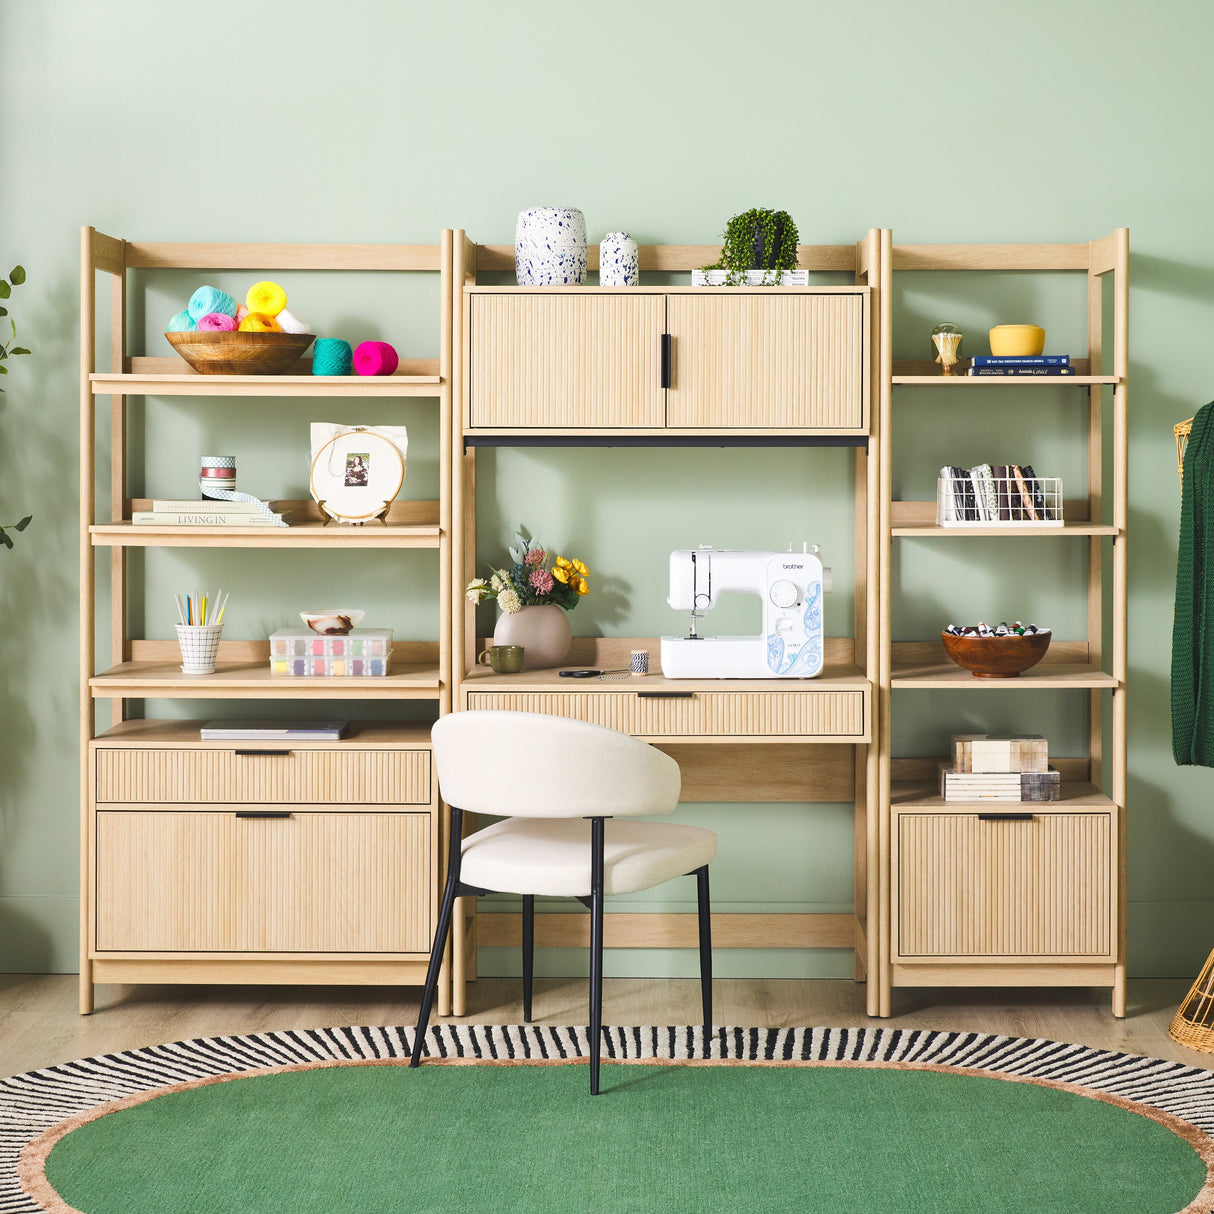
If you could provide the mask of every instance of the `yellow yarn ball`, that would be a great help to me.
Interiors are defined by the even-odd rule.
[[[240,322],[239,331],[250,332],[281,332],[281,328],[274,317],[257,311],[250,311],[246,317]]]
[[[247,293],[246,304],[251,313],[261,313],[271,317],[275,316],[286,306],[287,300],[285,292],[278,284],[271,281],[263,281],[254,284]]]

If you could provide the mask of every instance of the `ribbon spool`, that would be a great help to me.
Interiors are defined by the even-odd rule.
[[[367,341],[360,344],[353,354],[353,367],[360,376],[390,375],[395,372],[399,364],[399,358],[393,346],[386,342],[378,341]]]
[[[236,491],[236,458],[232,456],[202,456],[199,487],[203,499],[243,502],[257,507],[258,513],[262,515],[274,526],[287,527],[287,523],[277,518],[266,502],[250,494]]]

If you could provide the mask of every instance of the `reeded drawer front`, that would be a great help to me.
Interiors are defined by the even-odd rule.
[[[1035,814],[1027,821],[981,820],[977,814],[902,813],[895,817],[896,954],[902,957],[1105,957],[1113,952],[1114,825],[1111,813]],[[999,809],[1027,813],[1031,807],[1020,804]]]
[[[108,810],[97,813],[96,948],[105,951],[424,952],[430,947],[433,867],[430,814],[421,813],[334,814],[298,812],[280,818],[240,818],[234,813],[127,812]]]
[[[368,804],[430,804],[430,751],[392,751],[360,750],[291,750],[284,753],[237,753],[237,749],[98,749],[96,753],[97,802],[150,802]]]
[[[842,736],[862,738],[865,731],[863,692],[857,691],[790,692],[695,692],[673,698],[645,697],[635,692],[571,693],[552,692],[516,693],[468,692],[468,708],[544,713],[588,721],[627,733],[648,736]]]

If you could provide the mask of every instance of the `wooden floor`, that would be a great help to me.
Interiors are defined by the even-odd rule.
[[[96,1011],[88,1017],[77,1013],[77,981],[74,975],[0,975],[0,1075],[9,1075],[75,1058],[188,1038],[281,1029],[366,1024],[413,1024],[418,1010],[416,988],[99,986]],[[1171,1059],[1214,1069],[1214,1055],[1183,1047],[1167,1036],[1168,1025],[1189,984],[1183,980],[1140,980],[1129,983],[1129,1015],[1122,1021],[1111,1017],[1107,990],[1051,990],[895,991],[893,1018],[875,1021],[864,1014],[864,988],[847,980],[721,980],[714,983],[714,1019],[717,1024],[748,1026],[890,1026],[965,1030],[1059,1040]],[[604,991],[604,1020],[610,1024],[692,1024],[700,1017],[697,980],[607,979]],[[517,1023],[522,1020],[518,979],[481,979],[469,987],[467,1023]],[[586,980],[537,979],[534,1010],[537,1023],[586,1024]]]

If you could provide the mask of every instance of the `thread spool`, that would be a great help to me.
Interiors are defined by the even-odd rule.
[[[187,310],[182,310],[171,317],[166,326],[166,332],[175,332],[194,331],[198,327],[194,319]]]
[[[235,317],[238,305],[235,299],[220,289],[208,285],[200,287],[193,293],[187,306],[187,310],[195,322],[204,315],[217,312]]]
[[[360,344],[353,354],[353,365],[356,373],[363,376],[390,375],[395,372],[399,364],[398,354],[390,343],[379,341],[367,341]]]
[[[246,332],[280,332],[280,327],[274,317],[263,313],[250,311],[239,324],[239,331]]]
[[[344,376],[351,374],[352,362],[352,351],[349,343],[341,339],[317,338],[313,345],[313,374],[321,376]]]
[[[288,301],[285,292],[277,283],[270,281],[262,281],[254,284],[247,293],[245,301],[250,313],[260,313],[273,317],[282,311]]]
[[[630,650],[630,674],[636,676],[646,676],[649,672],[649,655],[647,651],[643,650]]]
[[[200,331],[229,332],[236,330],[237,325],[236,319],[223,313],[212,312],[205,315],[198,320],[196,328]]]
[[[307,322],[285,307],[277,314],[275,318],[280,328],[283,332],[299,334],[312,332],[312,326]]]
[[[236,492],[236,458],[232,456],[203,456],[201,460],[200,477],[200,492],[203,499],[222,500],[219,495],[222,492]]]

